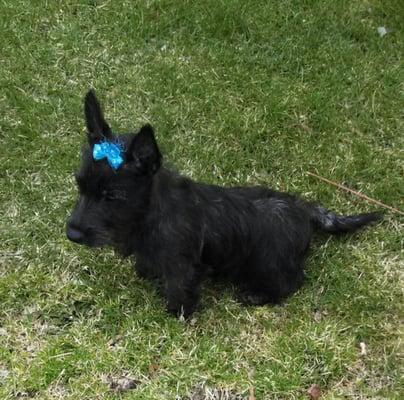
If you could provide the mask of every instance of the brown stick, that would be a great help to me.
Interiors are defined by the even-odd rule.
[[[390,210],[401,215],[404,215],[404,213],[400,210],[385,204],[379,201],[369,197],[365,195],[347,187],[338,183],[323,177],[311,172],[307,171],[307,174],[327,183],[334,186],[353,194],[368,201],[375,204]]]

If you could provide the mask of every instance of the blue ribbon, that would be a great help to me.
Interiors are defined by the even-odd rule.
[[[100,143],[94,144],[93,149],[93,158],[97,161],[106,158],[110,166],[115,170],[119,168],[123,162],[122,152],[122,148],[119,144],[106,141]]]

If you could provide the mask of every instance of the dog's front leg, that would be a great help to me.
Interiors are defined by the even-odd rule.
[[[167,311],[176,316],[182,316],[185,318],[189,317],[194,311],[199,298],[199,286],[201,279],[201,274],[195,266],[188,263],[178,265],[169,267],[165,271],[165,292],[167,303]]]
[[[143,279],[152,280],[158,280],[159,276],[159,270],[151,263],[147,261],[143,258],[139,256],[137,256],[134,264],[135,270],[138,276]]]

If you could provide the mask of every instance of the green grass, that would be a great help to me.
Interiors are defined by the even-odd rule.
[[[246,396],[252,386],[257,399],[303,399],[312,383],[321,386],[324,398],[402,399],[402,361],[400,355],[400,318],[402,314],[402,219],[390,213],[383,224],[348,238],[317,239],[308,262],[306,286],[281,307],[244,308],[236,303],[230,290],[207,284],[203,291],[203,308],[189,324],[167,316],[152,284],[137,279],[129,260],[121,260],[109,250],[92,251],[67,242],[63,225],[76,197],[72,173],[78,165],[84,133],[82,98],[87,89],[94,86],[104,103],[107,116],[116,132],[137,127],[151,121],[168,160],[190,177],[219,184],[264,184],[283,190],[299,192],[341,213],[363,212],[376,208],[306,175],[309,169],[394,206],[403,208],[403,91],[404,9],[402,1],[308,1],[209,0],[201,1],[38,1],[4,0],[0,2],[0,306],[0,398],[71,399],[173,399],[187,395],[201,384]],[[140,381],[137,387],[121,395],[110,390],[104,380],[107,374],[116,377],[126,375]],[[380,38],[376,27],[385,25],[389,34]],[[360,355],[359,343],[366,343],[367,355]]]

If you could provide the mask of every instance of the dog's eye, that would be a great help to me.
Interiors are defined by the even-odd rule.
[[[108,200],[110,201],[114,200],[113,191],[106,190],[102,190],[101,195],[102,193],[102,197],[104,200]]]
[[[125,200],[126,198],[126,194],[124,191],[116,190],[105,190],[105,189],[101,192],[103,199],[104,199],[108,201],[119,200]]]

